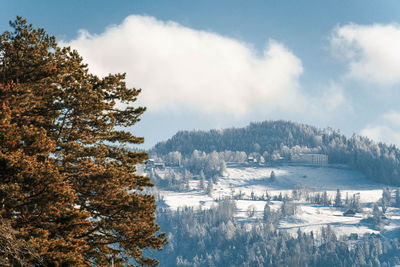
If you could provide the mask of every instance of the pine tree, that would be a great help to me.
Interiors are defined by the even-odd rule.
[[[359,212],[361,211],[361,207],[359,194],[353,194],[353,196],[351,200],[350,201],[350,208],[354,210],[355,212]]]
[[[389,204],[390,206],[391,198],[391,193],[389,188],[384,188],[386,189],[383,189],[381,202],[382,208],[382,212],[385,213],[386,213],[386,211]]]
[[[267,203],[264,205],[263,218],[264,222],[267,222],[269,218],[271,210],[270,212],[270,207]]]
[[[126,88],[124,74],[109,75],[103,78],[90,74],[77,51],[58,47],[54,37],[48,36],[43,29],[35,29],[19,16],[11,24],[14,32],[5,32],[0,38],[0,216],[11,221],[11,226],[16,229],[21,237],[30,242],[43,258],[45,266],[61,265],[66,266],[107,265],[107,255],[115,255],[117,261],[129,263],[127,257],[134,258],[138,264],[156,264],[156,260],[143,255],[144,249],[161,249],[166,242],[165,234],[157,234],[159,228],[155,221],[155,201],[153,196],[140,192],[146,187],[153,186],[149,178],[135,174],[135,166],[149,158],[145,152],[132,152],[125,148],[125,144],[138,144],[143,142],[143,138],[135,137],[123,128],[134,126],[146,108],[132,106],[141,90]]]
[[[400,188],[396,188],[395,195],[395,199],[396,207],[400,207]]]
[[[381,210],[380,212],[378,205],[375,203],[374,202],[372,214],[372,219],[376,227],[380,229],[381,227],[382,229],[383,220],[382,218],[383,214]]]
[[[324,191],[322,195],[322,203],[323,205],[328,206],[330,205],[330,201],[327,194],[327,191]]]
[[[337,189],[337,191],[335,199],[335,207],[342,207],[341,193],[339,189]]]
[[[271,171],[270,176],[270,181],[272,182],[276,180],[276,176],[274,171]]]
[[[208,195],[211,197],[212,197],[213,189],[213,183],[211,179],[208,181],[207,189],[207,191],[206,189]]]
[[[199,184],[200,190],[204,190],[205,188],[205,176],[203,170],[201,170],[200,173],[200,182]]]
[[[249,205],[246,211],[247,216],[250,218],[254,217],[256,210],[256,209],[254,205],[250,205],[250,207]]]

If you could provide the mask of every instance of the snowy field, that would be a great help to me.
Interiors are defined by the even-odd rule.
[[[367,221],[372,211],[372,203],[376,202],[381,198],[384,185],[369,181],[359,172],[341,168],[310,166],[301,166],[285,165],[268,167],[239,165],[228,165],[227,170],[213,187],[212,195],[208,196],[205,192],[199,189],[199,180],[190,180],[190,190],[186,192],[166,191],[161,191],[166,204],[172,209],[185,206],[208,208],[215,204],[216,200],[226,197],[232,197],[241,194],[241,200],[236,200],[237,210],[236,219],[240,221],[250,221],[262,218],[264,206],[268,201],[272,211],[279,209],[282,203],[281,201],[273,201],[259,200],[263,195],[276,196],[280,194],[291,196],[293,188],[305,188],[311,195],[327,191],[329,197],[334,200],[337,189],[340,189],[343,202],[347,195],[351,198],[355,193],[359,198],[363,208],[363,212],[351,217],[343,216],[345,208],[327,207],[308,203],[304,198],[297,201],[298,213],[280,220],[278,227],[294,233],[298,230],[319,232],[321,227],[329,224],[339,236],[355,233],[359,234],[380,232]],[[386,215],[389,220],[382,233],[393,233],[400,229],[400,210],[396,208],[389,208]],[[255,210],[254,216],[249,217],[248,209]],[[270,178],[272,170],[276,177],[271,183]],[[258,200],[252,200],[251,195]]]

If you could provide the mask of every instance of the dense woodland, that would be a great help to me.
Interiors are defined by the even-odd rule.
[[[267,121],[259,123],[253,123],[244,128],[233,128],[221,130],[201,131],[181,131],[168,140],[157,144],[151,153],[164,157],[171,152],[179,152],[182,157],[190,157],[195,150],[207,153],[230,151],[237,153],[253,154],[262,155],[264,160],[272,161],[283,158],[288,158],[292,152],[310,152],[327,154],[329,158],[329,163],[338,164],[345,164],[353,169],[358,170],[365,174],[368,179],[392,185],[400,185],[400,150],[393,145],[388,145],[381,143],[376,143],[365,137],[353,135],[349,138],[332,129],[326,129],[322,130],[308,125],[284,121]]]
[[[174,211],[160,209],[157,216],[160,225],[163,230],[168,232],[169,243],[164,251],[154,253],[164,266],[393,266],[400,263],[398,253],[400,246],[399,239],[385,239],[375,235],[366,234],[360,241],[354,243],[338,239],[330,227],[321,228],[319,233],[303,233],[299,230],[296,237],[284,231],[276,231],[268,216],[277,216],[268,212],[262,220],[250,225],[237,222],[233,218],[235,207],[234,201],[222,200],[217,206],[209,210],[195,210],[191,208],[185,208]]]

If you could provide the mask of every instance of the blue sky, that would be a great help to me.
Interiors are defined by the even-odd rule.
[[[400,52],[400,2],[395,1],[195,1],[4,1],[0,10],[0,31],[8,30],[8,21],[20,14],[35,26],[44,28],[62,44],[76,48],[88,63],[91,71],[99,75],[115,72],[127,72],[127,82],[131,86],[144,88],[140,103],[149,107],[142,120],[132,131],[138,135],[145,136],[145,148],[169,137],[181,129],[206,129],[246,125],[250,122],[274,119],[283,119],[311,124],[323,128],[330,126],[348,135],[354,133],[366,135],[375,140],[400,145]]]

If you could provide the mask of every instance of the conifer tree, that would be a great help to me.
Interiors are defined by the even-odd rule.
[[[207,188],[206,192],[207,191],[208,196],[212,197],[213,191],[213,183],[211,178],[208,182]]]
[[[11,221],[11,226],[18,231],[20,237],[31,243],[36,251],[41,255],[45,266],[78,266],[107,265],[110,254],[119,262],[128,262],[128,257],[133,258],[137,263],[150,265],[158,262],[154,259],[144,256],[143,252],[148,249],[161,249],[166,242],[165,234],[157,234],[159,228],[155,221],[155,201],[153,196],[141,192],[145,187],[152,186],[149,178],[135,174],[135,165],[144,162],[148,156],[143,152],[131,152],[125,145],[142,143],[143,139],[133,135],[125,129],[134,125],[146,108],[132,106],[141,90],[126,88],[125,74],[108,75],[103,79],[91,74],[76,50],[58,47],[54,37],[49,36],[43,29],[35,29],[20,17],[14,21],[10,23],[14,32],[4,32],[0,38],[0,216]]]
[[[400,207],[400,188],[396,188],[395,193],[395,203],[396,207]]]
[[[269,218],[270,214],[270,207],[267,203],[264,205],[263,218],[264,222],[267,222]]]
[[[276,180],[276,176],[274,171],[271,171],[270,176],[270,181],[273,182]]]
[[[201,170],[200,173],[200,179],[199,186],[200,190],[204,190],[205,188],[205,176],[203,170]]]
[[[337,189],[337,191],[335,199],[335,207],[341,207],[342,205],[341,193],[339,189]]]

